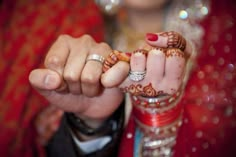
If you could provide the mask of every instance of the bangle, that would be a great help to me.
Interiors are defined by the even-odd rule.
[[[176,104],[181,96],[182,94],[182,92],[181,91],[177,91],[177,92],[170,96],[166,96],[153,98],[149,98],[140,96],[131,96],[131,100],[133,105],[143,109],[152,113],[162,113],[171,109],[176,106]]]
[[[73,129],[75,129],[81,133],[85,135],[90,136],[104,134],[111,134],[120,128],[123,124],[124,114],[124,110],[123,112],[124,105],[121,105],[117,111],[99,127],[94,129],[94,128],[89,127],[85,122],[78,117],[73,114],[74,113],[68,113],[70,112],[65,113],[65,117],[67,122],[72,128]]]
[[[136,122],[141,130],[147,133],[159,135],[170,134],[175,133],[171,130],[177,130],[180,126],[182,122],[183,105],[178,103],[180,101],[177,101],[181,98],[182,92],[178,91],[172,95],[168,96],[163,96],[150,98],[138,96],[132,96],[131,99],[133,106],[133,114]]]

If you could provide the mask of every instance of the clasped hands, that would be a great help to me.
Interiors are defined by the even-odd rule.
[[[134,95],[140,95],[146,97],[154,97],[163,94],[171,95],[175,93],[180,87],[182,83],[185,71],[186,61],[191,52],[191,48],[182,36],[174,32],[166,32],[162,33],[147,34],[146,39],[146,45],[129,54],[114,53],[109,45],[105,43],[97,43],[93,38],[88,35],[84,35],[79,38],[74,38],[68,35],[61,35],[55,42],[49,50],[46,56],[44,64],[46,68],[40,69],[36,69],[32,71],[29,77],[30,82],[34,88],[52,104],[67,112],[72,112],[84,120],[89,122],[92,127],[96,127],[114,112],[121,103],[124,98],[124,92],[128,92]],[[104,65],[100,63],[101,58],[96,58],[102,55],[105,59]],[[92,54],[96,54],[95,57],[88,59]]]

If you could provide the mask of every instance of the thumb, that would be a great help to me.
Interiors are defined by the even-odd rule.
[[[170,32],[151,33],[147,33],[146,36],[146,41],[150,46],[164,48],[177,48],[186,53],[188,55],[186,56],[191,56],[193,49],[189,41],[185,39],[182,35],[178,33],[173,31],[168,31]]]
[[[146,36],[146,42],[150,45],[154,47],[159,47],[163,48],[167,47],[167,43],[168,37],[164,37],[160,35],[157,33],[147,33]]]
[[[43,93],[41,92],[44,92],[57,89],[60,85],[62,81],[61,78],[57,72],[47,69],[38,69],[31,71],[31,72],[29,76],[29,81],[33,87],[37,89],[42,95]]]
[[[107,71],[103,74],[102,73],[101,81],[102,85],[107,88],[117,87],[127,78],[129,71],[130,68],[128,63],[127,63],[123,61],[119,61],[118,63],[113,66]]]

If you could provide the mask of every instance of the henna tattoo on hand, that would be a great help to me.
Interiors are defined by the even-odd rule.
[[[186,40],[179,34],[173,31],[169,31],[171,32],[164,32],[159,34],[160,36],[167,37],[167,47],[165,48],[153,47],[153,49],[158,49],[162,51],[165,54],[166,58],[173,57],[178,57],[186,59],[189,57],[184,51],[186,47]],[[136,96],[153,97],[164,94],[164,91],[160,90],[160,91],[155,90],[152,85],[152,83],[147,84],[149,85],[144,86],[141,84],[132,84],[129,86],[122,88],[123,92],[126,92]],[[124,53],[120,51],[116,50],[113,50],[106,59],[103,65],[103,72],[105,72],[111,68],[113,66],[119,61],[123,61],[129,63],[130,63],[130,61],[131,53]],[[138,49],[132,52],[135,53],[141,53],[147,56],[150,49],[149,50],[143,49]]]
[[[164,52],[167,58],[169,57],[173,57],[178,56],[176,57],[186,58],[186,56],[184,52],[179,49],[175,48],[170,48],[165,51]]]
[[[184,51],[186,47],[186,42],[185,38],[184,38],[179,34],[177,32],[171,31],[169,32],[164,32],[159,34],[159,35],[164,37],[168,37],[167,44],[167,48],[177,48],[181,50],[182,51]]]
[[[143,86],[140,84],[131,84],[130,86],[122,88],[122,91],[127,93],[131,93],[129,94],[136,96],[153,97],[157,97],[156,96],[164,94],[164,93],[162,90],[158,91],[157,91],[153,88],[151,83],[147,84],[149,85]]]
[[[147,50],[143,49],[138,49],[133,52],[134,53],[141,53],[146,56],[147,56],[148,52]]]
[[[111,68],[113,66],[119,61],[124,61],[128,63],[130,62],[130,54],[121,52],[122,51],[114,50],[109,54],[109,55],[104,62],[103,67],[103,72],[105,72]]]

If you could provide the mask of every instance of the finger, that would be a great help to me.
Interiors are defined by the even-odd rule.
[[[127,77],[129,73],[130,67],[130,65],[126,62],[120,61],[118,62],[107,71],[103,74],[102,73],[101,81],[103,86],[107,88],[116,87],[120,85]]]
[[[162,49],[153,49],[148,53],[147,66],[147,70],[146,79],[150,81],[151,82],[155,82],[158,86],[162,80],[164,76],[165,62],[165,57],[164,50]]]
[[[99,94],[102,90],[103,89],[101,85],[101,79],[103,63],[104,61],[98,59],[94,59],[90,60],[90,58],[86,63],[84,68],[82,72],[81,81],[81,86],[83,94],[87,96],[95,96]],[[112,50],[111,49],[106,43],[98,43],[100,44],[96,44],[92,49],[90,49],[89,55],[94,55],[99,57],[100,58],[106,58]]]
[[[56,41],[51,47],[49,50],[49,51],[46,56],[44,64],[46,68],[56,71],[62,78],[63,76],[64,67],[66,63],[70,52],[70,48],[68,44],[70,42],[71,38],[69,35],[60,35]],[[60,86],[55,90],[60,92],[67,91],[67,86],[66,82],[62,80]]]
[[[67,84],[70,92],[74,94],[80,94],[81,92],[81,84],[80,82],[82,71],[84,67],[86,58],[89,52],[88,47],[90,47],[95,44],[93,43],[95,42],[90,36],[86,35],[85,35],[80,38],[76,39],[75,38],[71,39],[69,45],[70,49],[70,53],[67,60],[63,74],[63,77]]]
[[[182,83],[183,78],[185,69],[185,60],[183,52],[178,49],[168,49],[166,53],[166,59],[165,74],[163,84],[163,90],[167,92],[168,94],[172,94],[176,92],[180,87]]]
[[[103,72],[106,72],[108,70],[119,61],[123,61],[129,63],[130,63],[130,59],[131,53],[128,52],[124,53],[120,51],[116,50],[112,50],[112,51],[109,55],[105,60],[103,66]]]
[[[96,61],[89,61],[88,63],[87,61],[85,68],[83,70],[81,80],[82,93],[87,96],[89,96],[91,97],[99,94],[99,89],[101,88],[100,79],[102,72],[101,67],[102,69],[102,67],[101,63],[97,63]]]
[[[72,39],[71,38],[70,36],[66,35],[60,35],[56,41],[51,47],[49,50],[49,51],[46,56],[45,61],[44,63],[46,68],[50,69],[55,71],[61,75],[63,74],[64,66],[66,63],[69,53],[70,49],[68,44],[68,40]]]
[[[168,44],[167,46],[168,37],[165,37],[161,36],[157,33],[147,33],[146,36],[146,42],[152,46],[155,47],[167,48]]]
[[[41,94],[45,93],[49,91],[57,89],[60,85],[62,81],[61,78],[57,72],[47,69],[36,69],[31,72],[29,76],[29,80],[32,86],[37,89],[41,92]]]
[[[178,33],[173,31],[169,31],[171,32],[152,33],[147,33],[146,36],[146,42],[152,46],[156,47],[169,48],[178,48],[184,52],[186,53],[186,57],[190,56],[192,52],[192,48],[190,43],[183,37]]]
[[[130,67],[131,69],[128,76],[129,80],[134,83],[134,82],[138,82],[142,81],[145,77],[146,73],[146,58],[148,51],[147,51],[143,49],[140,49],[136,50],[132,53],[130,61]]]
[[[134,52],[131,56],[130,63],[131,71],[140,72],[141,72],[145,71],[146,67],[146,56],[147,52],[145,51],[144,53],[143,50],[138,50]]]

